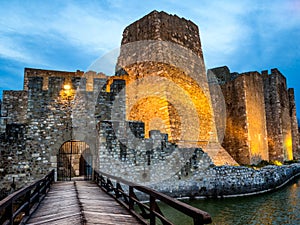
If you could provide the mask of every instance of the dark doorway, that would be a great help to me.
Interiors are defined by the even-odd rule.
[[[80,176],[84,176],[85,178],[86,179],[91,180],[92,178],[92,171],[93,157],[90,151],[90,149],[86,149],[81,155],[80,160]]]
[[[66,181],[70,180],[74,177],[78,177],[82,176],[85,179],[92,179],[93,157],[89,147],[86,143],[81,141],[72,140],[66,142],[60,147],[57,158],[57,177],[59,181]]]

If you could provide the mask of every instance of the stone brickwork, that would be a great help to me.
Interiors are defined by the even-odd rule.
[[[194,52],[201,58],[203,58],[200,39],[198,26],[191,21],[179,17],[175,15],[170,15],[164,12],[153,11],[147,15],[135,22],[126,27],[123,33],[122,45],[133,42],[145,40],[152,40],[169,41],[190,49]]]
[[[263,160],[269,161],[269,155],[267,137],[266,121],[265,104],[264,97],[263,80],[261,76],[258,72],[247,72],[240,75],[244,78],[245,88],[245,95],[247,114],[248,139],[249,143],[250,155],[250,160],[249,164],[256,164]]]
[[[34,165],[34,160],[29,153],[25,151],[26,145],[26,133],[27,127],[23,124],[8,124],[6,127],[6,132],[1,134],[0,135],[0,155],[1,159],[0,164],[0,192],[8,193],[13,191],[27,184],[35,179],[34,177],[31,177],[31,169]]]
[[[217,198],[228,197],[247,196],[269,192],[277,190],[299,175],[300,173],[300,163],[295,163],[297,164],[278,166],[267,166],[257,170],[245,167],[223,166],[209,168],[205,170],[198,170],[194,172],[192,176],[184,180],[179,180],[175,177],[158,184],[152,185],[151,187],[170,196],[180,198],[180,197],[201,198]]]
[[[270,160],[278,160],[280,161],[293,159],[291,119],[290,113],[289,98],[288,91],[286,83],[286,78],[276,69],[271,69],[271,73],[269,75],[267,71],[263,71],[262,74],[264,77],[264,81],[265,101],[266,107],[267,129],[268,135],[269,157]],[[295,148],[294,151],[298,151]]]
[[[267,70],[261,73],[255,72],[241,73],[243,74],[231,73],[227,67],[220,67],[209,70],[208,73],[212,73],[216,75],[217,81],[221,86],[226,104],[226,126],[225,137],[222,145],[233,157],[238,162],[242,164],[254,164],[262,160],[277,160],[279,161],[290,160],[294,157],[298,157],[298,133],[293,89],[288,90],[286,86],[286,78],[276,69],[272,69],[269,75]]]
[[[299,133],[298,126],[299,125],[297,120],[296,111],[296,106],[295,101],[294,90],[293,88],[289,88],[288,90],[289,100],[290,111],[291,123],[292,137],[292,141],[293,157],[298,159],[300,157],[299,138],[298,137]]]
[[[181,147],[200,147],[205,150],[215,163],[217,155],[225,155],[226,151],[222,148],[218,141],[214,115],[211,100],[201,46],[198,28],[194,23],[163,12],[154,11],[129,26],[124,30],[121,49],[117,65],[118,70],[114,79],[122,79],[126,80],[126,97],[127,95],[126,115],[128,120],[138,120],[145,123],[145,138],[151,129],[160,130],[168,135],[170,141],[177,144]],[[229,164],[237,164],[229,155],[221,162]],[[212,146],[208,143],[214,143]]]
[[[262,77],[259,73],[255,72],[244,73],[236,76],[236,72],[232,75],[227,67],[220,67],[209,71],[215,74],[221,86],[226,104],[226,127],[224,140],[222,145],[233,157],[236,161],[242,164],[254,164],[259,162],[262,160],[269,160],[268,152],[265,109],[264,96],[263,81]]]
[[[6,123],[10,124],[13,123],[25,123],[26,121],[26,116],[27,110],[26,106],[27,106],[28,95],[27,91],[4,91],[3,96],[3,106],[1,112],[3,117],[6,117]]]
[[[3,97],[3,106],[1,112],[2,118],[5,118],[5,125],[6,129],[5,133],[1,135],[1,143],[0,147],[1,155],[0,169],[1,173],[1,183],[6,190],[10,189],[13,178],[17,188],[18,188],[46,174],[50,169],[57,169],[57,159],[60,147],[66,142],[73,140],[79,140],[88,144],[90,149],[95,157],[93,164],[97,164],[97,158],[95,142],[96,136],[96,128],[95,113],[96,97],[99,91],[106,82],[106,75],[89,72],[84,74],[82,71],[73,72],[55,71],[25,68],[24,79],[24,91],[5,91]],[[70,86],[70,90],[63,90],[66,84]]]
[[[147,184],[163,180],[175,173],[180,173],[182,177],[189,173],[193,169],[204,169],[213,164],[210,157],[199,148],[183,148],[174,143],[168,142],[168,134],[163,133],[159,130],[150,130],[145,139],[145,124],[142,122],[125,120],[125,107],[126,103],[124,98],[126,91],[125,80],[113,79],[112,83],[108,82],[110,92],[103,91],[99,93],[98,103],[100,111],[97,113],[99,122],[97,126],[99,143],[99,160],[100,170],[113,175],[122,177],[135,182]],[[104,108],[106,112],[101,114]],[[113,111],[116,106],[117,111]],[[144,114],[150,114],[145,111]]]

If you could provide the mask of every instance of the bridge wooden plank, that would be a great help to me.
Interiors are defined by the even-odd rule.
[[[79,201],[81,202],[86,220],[87,220],[87,224],[107,224],[105,225],[120,224],[125,225],[142,224],[125,209],[116,202],[99,188],[94,183],[81,181],[77,181],[77,188],[79,195]]]
[[[116,224],[125,225],[142,224],[125,209],[104,192],[94,183],[87,181],[74,181],[70,182],[58,182],[52,185],[51,189],[38,209],[31,217],[27,224],[33,225],[46,224],[65,224],[63,225],[96,224],[111,225]],[[82,218],[86,219],[85,223],[83,222]]]
[[[48,224],[52,225],[56,224],[77,225],[81,224],[81,214],[75,189],[74,182],[54,183],[44,200],[41,204],[36,212],[31,217],[27,224],[33,225],[44,224]]]

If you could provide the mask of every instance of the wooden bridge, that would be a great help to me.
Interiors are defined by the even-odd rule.
[[[74,225],[85,224],[101,224],[105,225],[116,224],[132,225],[147,224],[153,225],[157,224],[170,225],[175,224],[165,217],[159,207],[156,201],[161,201],[178,211],[192,218],[194,225],[207,224],[212,222],[209,214],[199,209],[190,206],[177,200],[155,191],[147,187],[142,186],[126,181],[121,178],[108,175],[104,173],[94,172],[95,176],[93,181],[79,180],[63,182],[54,182],[54,170],[46,176],[31,185],[20,190],[0,201],[0,224],[28,224],[32,225],[47,224],[70,224]],[[142,202],[138,198],[145,200]]]

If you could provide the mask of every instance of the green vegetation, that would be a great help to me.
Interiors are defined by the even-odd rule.
[[[284,161],[282,164],[281,162],[276,160],[274,161],[269,161],[264,160],[260,161],[258,164],[254,164],[248,165],[244,164],[241,166],[244,166],[255,169],[259,169],[269,165],[274,165],[278,166],[285,165],[289,165],[295,163],[299,163],[299,160],[292,160]]]

